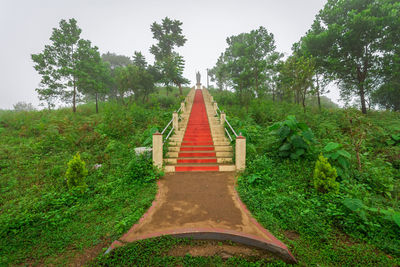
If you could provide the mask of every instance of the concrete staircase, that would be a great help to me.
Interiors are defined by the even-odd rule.
[[[200,89],[194,90],[194,87],[188,95],[186,99],[186,105],[181,116],[181,120],[179,123],[179,128],[169,140],[169,145],[166,159],[164,160],[166,172],[195,171],[235,171],[236,169],[232,159],[233,155],[233,149],[225,135],[223,126],[215,113],[210,95],[206,89]]]

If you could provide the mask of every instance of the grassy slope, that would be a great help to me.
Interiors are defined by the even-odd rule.
[[[242,132],[247,137],[248,169],[239,179],[238,188],[241,198],[260,222],[289,246],[301,264],[316,264],[325,266],[350,265],[392,266],[400,263],[400,229],[393,221],[387,220],[380,214],[368,213],[364,216],[349,210],[343,205],[343,198],[357,198],[370,207],[399,210],[400,162],[400,146],[390,145],[386,143],[390,136],[400,132],[400,114],[388,112],[370,112],[366,117],[353,110],[309,110],[305,115],[300,107],[284,103],[274,103],[267,101],[254,101],[248,109],[239,106],[234,95],[228,92],[212,92],[220,107],[226,110],[228,118],[235,129]],[[316,157],[328,142],[337,142],[343,144],[345,149],[352,154],[350,178],[340,180],[340,190],[338,194],[323,194],[316,192],[312,185],[312,180]],[[296,115],[297,119],[308,124],[313,131],[318,142],[311,153],[305,158],[298,160],[283,159],[278,157],[276,140],[266,129],[275,122],[282,121],[289,114]],[[350,131],[350,126],[354,134],[365,130],[366,136],[361,152],[362,171],[358,171],[353,141]],[[381,192],[378,188],[388,188],[394,186],[390,192]],[[353,123],[352,127],[349,123],[351,117]]]
[[[52,111],[16,112],[3,111],[0,116],[0,265],[23,263],[65,263],[71,260],[75,253],[99,243],[116,239],[141,217],[153,200],[156,192],[155,179],[158,175],[152,170],[151,159],[135,157],[133,148],[144,145],[150,145],[151,139],[150,129],[155,126],[161,127],[169,121],[172,111],[178,107],[180,98],[173,95],[168,98],[161,94],[152,96],[148,103],[133,104],[127,107],[111,103],[101,104],[99,114],[95,114],[93,105],[80,105],[74,115],[69,108]],[[80,152],[89,170],[89,175],[86,180],[89,189],[83,196],[68,190],[64,176],[67,163],[76,152]],[[96,164],[103,164],[97,171],[92,167]]]

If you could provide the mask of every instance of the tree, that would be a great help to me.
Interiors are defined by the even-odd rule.
[[[20,101],[13,105],[14,110],[17,111],[31,111],[35,110],[35,107],[31,104],[33,103],[28,103]]]
[[[108,96],[117,100],[120,97],[118,87],[117,89],[116,74],[116,69],[120,67],[124,67],[128,65],[133,63],[133,61],[127,56],[115,54],[116,53],[107,52],[107,53],[102,55],[102,59],[103,61],[108,63],[110,74],[111,75],[110,86],[109,84],[110,89],[108,93]]]
[[[186,41],[181,29],[182,23],[178,20],[172,20],[167,17],[163,19],[161,24],[154,22],[151,26],[151,30],[153,34],[153,38],[157,40],[157,44],[151,46],[150,51],[155,57],[155,64],[160,69],[161,77],[160,81],[166,86],[167,92],[171,90],[171,85],[174,84],[178,86],[180,90],[180,94],[182,95],[182,89],[181,85],[190,82],[185,78],[183,76],[184,62],[183,57],[174,51],[175,47],[180,47],[184,45]]]
[[[367,112],[367,101],[376,87],[382,82],[379,79],[379,72],[382,65],[382,61],[385,56],[392,55],[394,51],[389,48],[394,39],[397,34],[393,29],[398,29],[400,23],[398,19],[399,9],[398,1],[390,0],[328,0],[328,2],[318,15],[314,24],[314,28],[309,32],[304,40],[312,55],[322,59],[326,70],[339,84],[342,96],[356,95],[360,98],[361,109],[364,114]]]
[[[116,69],[116,77],[117,87],[122,98],[122,102],[124,102],[123,98],[129,96],[130,98],[130,102],[132,102],[132,95],[137,101],[141,96],[143,101],[147,99],[149,94],[154,91],[154,79],[150,72],[145,69],[135,65],[131,64],[125,67],[120,67]]]
[[[146,69],[147,67],[147,63],[145,58],[141,52],[136,51],[134,52],[133,61],[133,65],[135,65],[143,69]]]
[[[313,86],[314,66],[314,60],[310,57],[300,56],[295,53],[291,56],[285,61],[285,62],[281,69],[280,76],[281,86],[285,88],[287,92],[290,90],[296,104],[302,104],[304,112],[306,111],[306,99],[309,94],[312,93]]]
[[[217,86],[220,90],[223,90],[227,88],[230,84],[230,79],[229,74],[226,63],[224,60],[224,55],[222,52],[221,54],[217,61],[216,65],[212,68],[210,69],[208,73],[211,78],[211,81],[216,82]]]
[[[31,57],[35,64],[34,67],[42,77],[39,87],[36,91],[38,92],[40,100],[46,101],[49,107],[54,106],[54,102],[58,99],[68,102],[72,102],[72,106],[73,112],[76,112],[76,105],[79,95],[77,88],[77,77],[82,70],[78,69],[79,61],[78,53],[90,53],[90,51],[84,51],[83,47],[89,48],[86,41],[80,38],[81,29],[77,26],[77,22],[74,18],[67,21],[62,19],[59,24],[59,28],[54,28],[50,39],[52,45],[46,45],[42,53],[36,54],[32,54]]]
[[[222,66],[221,62],[225,62],[226,66],[226,71],[228,72],[234,88],[239,97],[241,102],[246,105],[251,97],[254,96],[262,97],[266,92],[267,88],[266,84],[268,75],[268,70],[272,70],[272,67],[279,58],[279,54],[275,50],[275,46],[273,34],[268,32],[264,27],[260,27],[259,29],[253,30],[249,33],[244,33],[227,38],[227,42],[228,46],[223,55],[223,60],[219,59],[219,66],[216,67],[216,71],[220,69],[222,75],[225,71]]]
[[[91,47],[91,41],[81,40],[78,49],[77,54],[78,58],[77,63],[77,68],[78,70],[76,78],[76,83],[79,91],[85,95],[95,98],[96,108],[96,113],[98,113],[98,101],[99,95],[106,95],[109,91],[111,80],[111,75],[110,70],[109,63],[104,62],[100,56],[99,52],[97,47]]]

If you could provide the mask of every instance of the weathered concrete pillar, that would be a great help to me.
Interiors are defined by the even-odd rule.
[[[161,169],[163,164],[163,149],[162,134],[157,131],[157,132],[153,134],[153,143],[152,152],[153,164],[157,167]]]
[[[173,112],[173,120],[172,124],[173,122],[173,127],[175,131],[175,132],[179,130],[178,121],[178,114],[177,112]]]
[[[216,102],[213,102],[213,107],[215,112],[217,112],[217,109],[218,107]]]
[[[242,136],[241,132],[238,137],[236,137],[235,155],[236,165],[236,170],[238,171],[242,171],[245,169],[246,153],[246,138]]]
[[[225,122],[226,118],[226,114],[223,112],[221,112],[220,118],[220,122],[222,126]]]
[[[210,97],[210,102],[214,102],[213,96],[210,95],[209,99]]]
[[[183,102],[181,102],[181,112],[185,112],[185,103]]]

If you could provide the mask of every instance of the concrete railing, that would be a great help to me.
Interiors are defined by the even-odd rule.
[[[217,103],[214,99],[212,95],[203,87],[203,96],[213,105],[215,116],[219,117],[220,123],[231,142],[233,141],[232,134],[235,139],[235,160],[236,170],[241,171],[245,170],[246,154],[246,139],[241,133],[237,134],[227,119],[226,114],[220,110]],[[225,127],[225,123],[227,126],[229,127]]]
[[[173,131],[176,133],[184,127],[184,125],[179,123],[179,119],[183,117],[179,116],[180,112],[182,115],[189,116],[194,98],[195,91],[194,86],[185,98],[184,102],[181,102],[180,108],[172,114],[172,118],[160,134],[157,130],[157,132],[153,134],[152,147],[152,154],[153,164],[157,167],[161,169],[163,165],[163,146],[165,142],[167,142]],[[163,135],[171,125],[171,128],[166,136],[166,137],[163,141]]]

